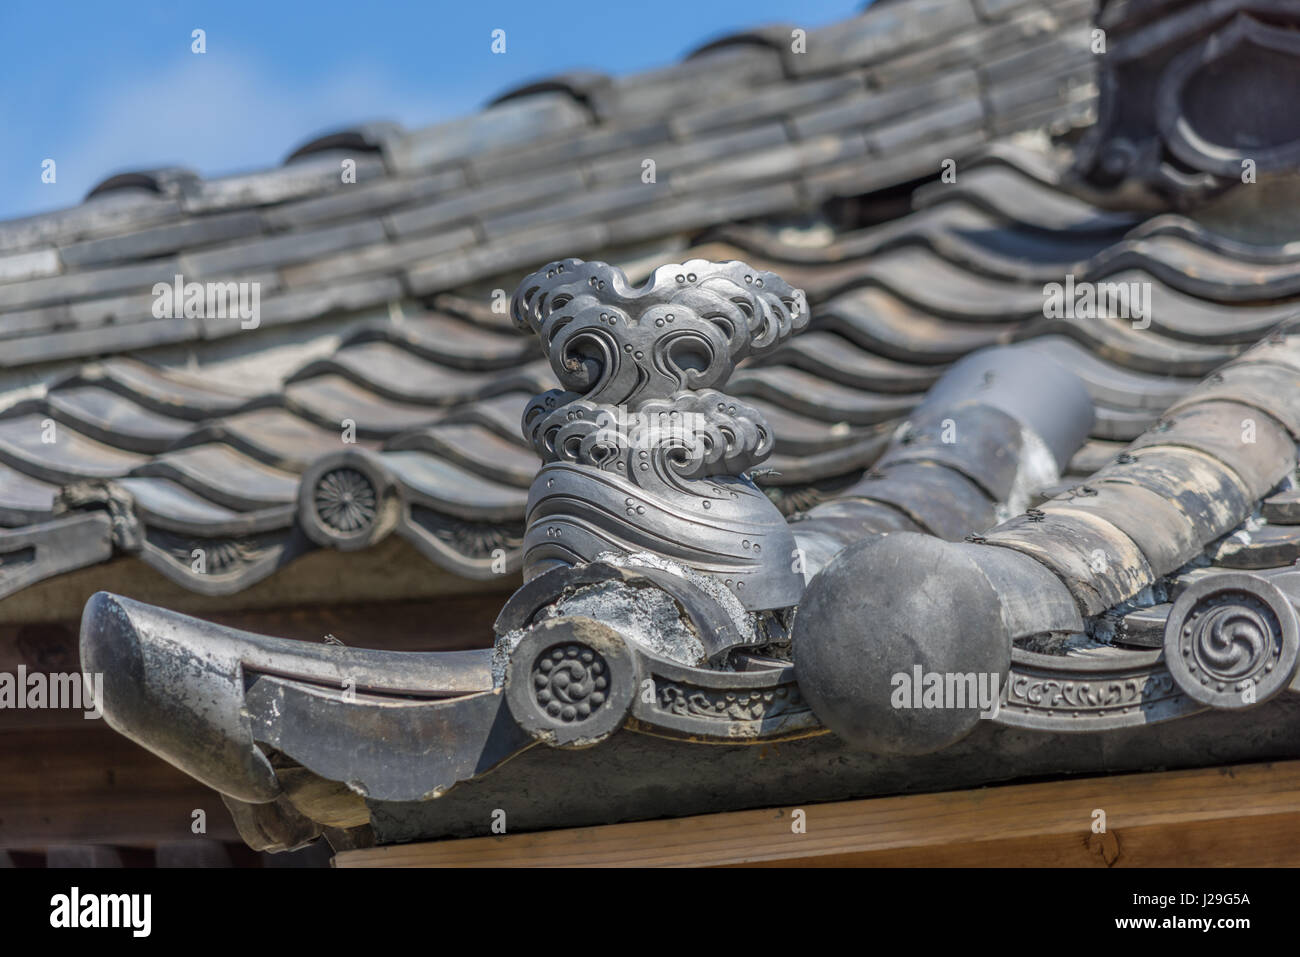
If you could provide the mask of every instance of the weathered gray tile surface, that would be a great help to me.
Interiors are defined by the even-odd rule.
[[[1027,340],[1080,374],[1097,408],[1097,425],[1070,474],[1103,466],[1192,386],[1300,306],[1300,263],[1283,249],[1267,262],[1245,264],[1189,220],[1102,211],[1062,191],[1050,157],[986,143],[1005,130],[1075,123],[1091,105],[1091,61],[1082,42],[1090,7],[1074,0],[917,0],[878,4],[843,25],[809,31],[806,54],[791,51],[789,25],[714,43],[681,62],[634,76],[564,75],[511,92],[482,113],[416,131],[374,126],[320,139],[282,168],[206,181],[180,169],[114,177],[80,207],[0,225],[0,527],[21,528],[51,519],[62,486],[93,479],[118,489],[143,528],[257,554],[266,537],[296,534],[303,474],[326,455],[370,455],[437,542],[423,553],[463,576],[486,576],[484,548],[516,542],[535,461],[517,428],[525,402],[554,383],[534,341],[512,331],[494,294],[548,259],[576,254],[647,266],[675,257],[742,258],[809,291],[813,328],[776,355],[737,371],[729,388],[761,408],[777,438],[767,482],[786,503],[809,503],[871,465],[896,427],[950,362],[981,346]],[[1123,320],[1047,316],[1042,286],[1069,273],[1081,280],[1150,283],[1154,315],[1148,329]],[[175,278],[256,283],[262,296],[256,329],[231,318],[156,318],[151,287]],[[822,204],[872,202],[871,192],[921,180],[907,216],[894,207],[879,225],[852,229]],[[1280,422],[1300,427],[1300,409],[1276,406],[1295,370],[1271,366],[1254,401]],[[1262,561],[1300,548],[1297,536],[1280,535],[1232,562]],[[211,590],[164,548],[148,558],[173,579]],[[218,587],[236,591],[270,572],[277,563],[254,559]],[[878,494],[903,509],[919,491],[899,472]],[[1206,415],[1178,427],[1221,432],[1233,408],[1205,428]],[[957,162],[956,183],[934,179],[945,159]],[[1231,455],[1211,434],[1198,454]]]

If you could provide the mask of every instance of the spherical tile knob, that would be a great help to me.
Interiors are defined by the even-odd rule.
[[[937,751],[963,738],[977,726],[990,695],[995,703],[1009,673],[1011,646],[998,595],[976,562],[977,549],[902,531],[846,548],[811,581],[797,612],[792,633],[795,672],[801,690],[824,725],[851,745],[878,754],[922,754]]]

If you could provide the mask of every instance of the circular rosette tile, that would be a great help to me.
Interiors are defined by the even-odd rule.
[[[326,456],[314,463],[304,474],[300,484],[298,505],[299,519],[309,538],[318,544],[348,550],[369,547],[390,532],[396,520],[391,480],[382,466],[363,453],[348,451]]]
[[[1275,584],[1249,574],[1227,573],[1205,579],[1189,587],[1173,605],[1166,626],[1164,644],[1167,667],[1182,690],[1196,701],[1216,708],[1235,709],[1249,707],[1273,697],[1289,685],[1295,673],[1300,640],[1295,609]]]
[[[583,747],[593,745],[614,733],[623,724],[640,680],[636,657],[616,630],[586,617],[566,617],[543,622],[534,627],[513,650],[506,675],[505,692],[510,711],[521,727],[538,740],[556,747]]]

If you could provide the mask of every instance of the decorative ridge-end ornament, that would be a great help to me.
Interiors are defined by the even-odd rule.
[[[1256,198],[1270,174],[1284,174],[1275,197],[1290,191],[1288,178],[1300,168],[1300,131],[1293,119],[1293,91],[1300,78],[1300,11],[1292,4],[1261,4],[1246,0],[1225,0],[1213,3],[1179,0],[1140,4],[1119,0],[1102,0],[1092,44],[1098,67],[1098,119],[1081,141],[1075,153],[1074,185],[1090,192],[1089,200],[1119,207],[1148,199],[1178,207],[1200,206],[1230,188],[1250,184],[1250,196],[1239,195],[1227,211],[1238,229],[1254,221],[1260,230],[1277,220],[1279,203]]]
[[[1257,576],[1243,573],[1226,573],[1209,577],[1188,587],[1174,604],[1168,616],[1164,640],[1165,662],[1175,681],[1188,696],[1202,704],[1221,709],[1241,709],[1261,703],[1288,688],[1295,675],[1300,647],[1300,628],[1294,606],[1277,586]]]
[[[514,323],[537,334],[563,387],[538,396],[525,409],[521,428],[544,462],[530,490],[523,562],[526,581],[558,565],[589,562],[604,554],[650,553],[671,559],[725,585],[749,611],[787,607],[797,602],[804,582],[794,560],[795,540],[779,510],[745,473],[771,454],[772,434],[759,410],[720,391],[740,359],[770,352],[808,324],[809,312],[805,295],[775,275],[740,263],[698,260],[660,267],[642,287],[631,287],[621,269],[604,263],[567,259],[549,264],[523,280],[511,303]]]

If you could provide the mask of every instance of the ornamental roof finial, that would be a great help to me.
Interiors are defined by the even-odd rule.
[[[521,428],[545,463],[530,489],[523,572],[528,580],[558,564],[588,563],[600,555],[648,553],[677,562],[727,586],[748,610],[778,608],[797,603],[804,579],[793,565],[794,540],[781,513],[744,473],[771,454],[772,433],[759,410],[720,391],[741,359],[770,352],[809,323],[806,296],[774,274],[736,262],[693,261],[659,267],[643,286],[631,287],[621,269],[604,263],[567,259],[549,264],[523,280],[511,304],[515,323],[538,334],[563,388],[542,393],[526,407]]]

